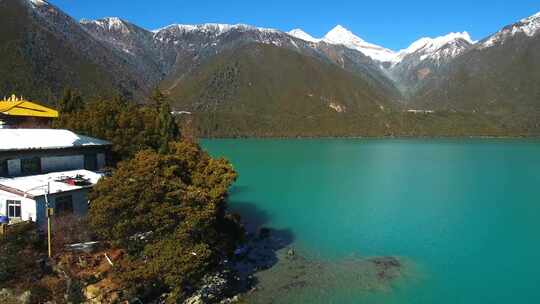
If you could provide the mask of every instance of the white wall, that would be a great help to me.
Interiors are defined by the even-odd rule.
[[[73,155],[71,156],[61,156],[41,157],[41,167],[43,172],[45,173],[61,171],[66,171],[80,169],[84,168],[84,155]]]
[[[34,200],[26,198],[0,190],[0,215],[7,216],[7,200],[17,200],[21,201],[21,219],[25,221],[31,220],[37,222],[40,227],[46,223],[46,204],[44,196],[38,197]],[[49,203],[53,209],[55,206],[57,196],[72,195],[74,214],[78,216],[85,216],[88,212],[88,189],[80,189],[82,190],[67,192],[68,193],[53,194],[48,197]]]
[[[21,201],[21,219],[25,221],[31,220],[36,221],[37,217],[36,201],[28,198],[23,198],[23,197],[0,190],[0,215],[7,216],[7,200],[16,200]]]

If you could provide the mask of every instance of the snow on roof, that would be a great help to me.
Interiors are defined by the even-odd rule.
[[[5,178],[0,178],[0,190],[10,192],[21,196],[34,197],[45,195],[49,189],[49,194],[53,194],[82,189],[94,186],[104,175],[103,174],[85,170],[75,170],[73,171],[69,171],[52,173],[41,175],[37,175],[21,177]],[[78,184],[68,183],[68,179],[81,178],[87,181],[87,184]]]
[[[111,143],[107,141],[77,134],[69,130],[51,129],[0,129],[0,151],[23,150],[48,149],[57,149],[77,147],[98,146],[110,145]]]

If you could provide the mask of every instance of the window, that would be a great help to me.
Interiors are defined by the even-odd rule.
[[[7,177],[8,175],[8,171],[7,160],[0,160],[0,177]]]
[[[73,205],[72,196],[70,195],[68,196],[61,196],[56,198],[55,205],[55,212],[57,215],[61,215],[72,214],[73,212]]]
[[[8,216],[10,218],[21,218],[21,201],[11,200],[7,200]]]
[[[38,157],[35,157],[31,158],[21,159],[21,172],[23,175],[27,175],[40,174],[41,172],[41,159]]]
[[[86,170],[95,171],[96,171],[98,166],[97,161],[97,155],[95,154],[85,154],[84,157],[84,167]]]

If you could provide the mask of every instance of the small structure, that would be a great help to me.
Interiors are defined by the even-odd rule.
[[[0,101],[0,128],[41,128],[50,126],[53,119],[58,118],[59,114],[56,110],[43,106],[37,103],[26,100],[21,97],[19,98],[13,95]]]
[[[88,208],[88,192],[103,175],[100,171],[106,167],[111,144],[107,141],[85,136],[79,135],[67,130],[43,129],[0,129],[0,216],[8,217],[10,223],[21,221],[34,221],[41,225],[46,221],[46,200],[57,215],[73,213],[79,215],[84,215]]]
[[[85,170],[75,170],[71,171],[62,172],[11,178],[4,178],[0,179],[0,214],[8,217],[11,223],[15,223],[21,221],[32,221],[37,222],[38,226],[43,226],[46,220],[47,214],[46,215],[47,203],[54,209],[55,216],[59,216],[73,214],[82,216],[86,214],[88,210],[88,192],[104,174]]]
[[[406,111],[409,113],[418,114],[432,114],[435,112],[432,110],[424,110],[414,109],[410,109]]]

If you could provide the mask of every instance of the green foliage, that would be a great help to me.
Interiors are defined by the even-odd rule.
[[[165,93],[158,88],[154,88],[151,93],[150,98],[150,99],[153,103],[156,109],[160,109],[162,105],[163,104],[168,102],[168,96],[164,94]]]
[[[157,110],[159,111],[157,124],[159,128],[159,133],[161,142],[159,146],[159,153],[167,153],[168,151],[169,143],[177,139],[179,135],[179,128],[172,114],[169,102],[166,95],[156,88],[153,93],[151,99],[155,102]]]
[[[18,285],[19,286],[31,286],[39,277],[40,269],[38,264],[38,260],[43,252],[44,246],[44,242],[37,233],[37,230],[34,224],[26,223],[10,227],[7,236],[4,238],[0,236],[0,286]]]
[[[96,233],[102,238],[111,241],[118,246],[128,249],[128,253],[119,270],[119,277],[129,285],[144,290],[146,286],[161,287],[162,291],[170,292],[171,301],[182,298],[186,289],[197,284],[204,274],[215,266],[220,256],[227,254],[234,248],[236,234],[231,229],[238,229],[225,213],[227,190],[236,178],[236,174],[227,160],[211,158],[195,144],[184,142],[175,142],[170,144],[168,155],[149,150],[138,152],[133,159],[122,162],[112,176],[99,182],[91,194],[90,223]]]
[[[110,99],[98,99],[85,103],[83,108],[74,112],[61,112],[60,117],[54,124],[54,128],[63,128],[72,130],[79,133],[104,139],[111,141],[113,145],[112,151],[114,160],[121,160],[131,157],[141,150],[148,149],[158,150],[163,147],[165,142],[176,140],[180,138],[177,125],[167,108],[162,111],[151,106],[140,106],[119,97]],[[163,109],[168,104],[164,103]]]
[[[80,110],[84,107],[82,96],[78,93],[69,88],[66,88],[63,95],[58,101],[57,106],[57,110],[62,113],[72,113]]]

